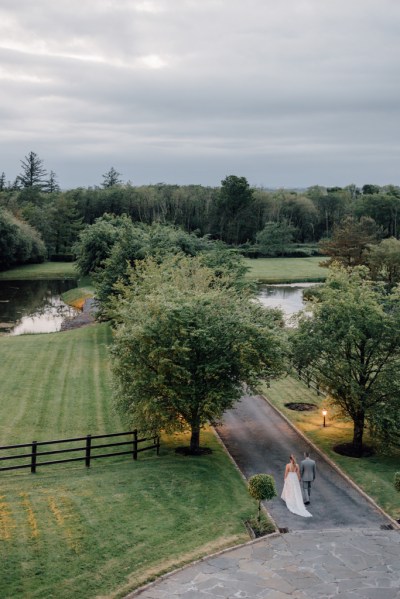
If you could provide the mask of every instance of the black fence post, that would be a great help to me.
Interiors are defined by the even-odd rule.
[[[36,468],[37,448],[37,441],[33,441],[32,443],[31,462],[31,473],[36,473]]]
[[[156,446],[156,452],[157,456],[159,455],[160,445],[160,437],[161,436],[157,435],[156,440],[157,445]]]
[[[90,434],[86,436],[86,444],[85,463],[86,467],[90,468],[91,450],[91,436]]]
[[[138,444],[138,435],[137,430],[136,428],[133,432],[133,459],[136,460],[137,460],[137,456],[138,450],[137,452]]]

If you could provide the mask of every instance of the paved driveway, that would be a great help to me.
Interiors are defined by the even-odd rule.
[[[314,518],[303,518],[290,513],[280,497],[283,486],[284,467],[293,452],[299,461],[307,447],[306,443],[268,403],[260,396],[244,397],[233,409],[226,413],[222,426],[218,428],[218,432],[225,445],[246,478],[254,474],[262,472],[272,474],[275,479],[279,497],[265,505],[279,528],[288,528],[292,531],[297,530],[316,530],[347,527],[376,528],[388,523],[387,519],[376,510],[324,460],[310,453],[317,463],[317,477],[312,489],[311,503],[308,507]]]
[[[313,487],[310,509],[314,518],[301,518],[290,513],[280,497],[268,503],[267,508],[280,528],[289,527],[289,534],[275,534],[207,558],[164,577],[141,590],[131,593],[126,599],[250,599],[328,599],[338,597],[345,599],[400,599],[400,530],[380,529],[389,522],[380,512],[376,510],[325,461],[317,456],[317,478]],[[246,478],[261,471],[271,473],[275,478],[280,495],[283,485],[283,470],[291,452],[299,458],[307,447],[304,441],[262,397],[244,397],[236,408],[226,414],[223,425],[218,429],[220,436]]]

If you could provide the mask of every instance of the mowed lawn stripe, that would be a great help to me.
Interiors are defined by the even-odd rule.
[[[90,470],[82,462],[38,467],[35,475],[26,470],[0,473],[0,561],[2,565],[1,592],[5,597],[19,597],[68,599],[72,597],[87,599],[97,596],[120,597],[144,581],[178,565],[219,549],[248,539],[243,521],[257,512],[255,502],[249,497],[245,484],[210,430],[203,434],[202,443],[212,447],[213,454],[193,458],[175,454],[174,447],[188,443],[188,436],[163,437],[160,456],[153,450],[139,454],[137,463],[129,456],[93,460]],[[0,339],[0,377],[4,384],[0,389],[1,434],[5,442],[39,440],[117,431],[124,428],[112,408],[108,345],[112,339],[108,324],[95,325],[63,333]]]
[[[33,438],[37,440],[49,440],[49,431],[52,431],[52,438],[58,438],[118,431],[121,426],[120,420],[114,412],[111,405],[107,341],[110,337],[109,327],[105,324],[72,331],[42,335],[0,338],[0,378],[2,382],[0,393],[1,442],[4,444],[14,442],[30,442]]]

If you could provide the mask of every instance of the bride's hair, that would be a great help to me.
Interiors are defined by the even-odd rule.
[[[294,455],[292,453],[290,456],[290,461],[292,461],[296,466],[296,460]]]

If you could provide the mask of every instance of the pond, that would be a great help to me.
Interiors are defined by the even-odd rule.
[[[290,284],[264,285],[260,286],[258,298],[261,302],[264,305],[271,308],[280,308],[283,312],[286,318],[288,319],[305,307],[305,303],[303,299],[303,291],[308,288],[315,286],[317,283],[294,283]]]
[[[71,278],[67,280],[0,281],[0,334],[16,335],[55,332],[60,331],[63,320],[75,316],[79,311],[65,304],[61,299],[61,294],[77,286],[77,282]],[[296,284],[264,285],[260,287],[258,298],[264,306],[281,308],[287,319],[304,308],[303,290],[316,284],[313,283],[294,283]]]
[[[76,280],[70,279],[66,280],[0,281],[0,334],[16,335],[38,333],[58,332],[64,319],[76,315],[79,311],[65,304],[61,299],[61,294],[77,286]]]

